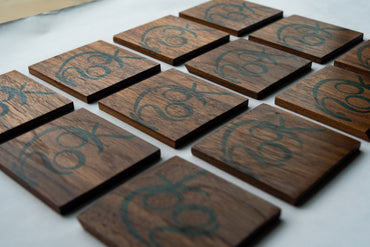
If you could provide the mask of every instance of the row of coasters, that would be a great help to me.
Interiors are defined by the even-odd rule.
[[[1,157],[0,163],[3,170],[57,211],[62,212],[67,211],[88,195],[95,193],[93,188],[100,188],[116,177],[136,169],[130,167],[149,157],[158,156],[159,150],[94,115],[82,109],[69,114],[5,143],[0,146]],[[194,154],[242,179],[275,194],[281,198],[295,204],[305,194],[334,167],[338,166],[358,150],[360,143],[324,128],[266,105],[260,105],[202,141],[192,149]],[[176,70],[169,70],[104,99],[99,104],[102,109],[150,134],[175,148],[185,143],[185,141],[229,115],[239,111],[247,106],[247,99],[215,86],[211,87],[203,82]],[[312,164],[321,164],[319,169]],[[324,74],[330,74],[326,71],[320,72]],[[102,177],[96,176],[97,171]]]
[[[110,246],[171,246],[181,242],[181,246],[238,246],[249,243],[254,235],[277,222],[280,214],[280,209],[178,157],[175,157],[141,174],[114,190],[78,216],[79,221],[86,230],[103,242]],[[324,181],[332,174],[348,163],[359,152],[360,142],[301,118],[268,105],[262,104],[223,127],[201,141],[192,148],[193,154],[218,167],[292,204],[298,204],[307,198],[317,185]]]
[[[174,147],[184,142],[188,133],[196,134],[196,129],[209,121],[217,121],[217,117],[235,107],[234,111],[240,108],[237,102],[230,101],[227,108],[228,97],[239,98],[230,92],[212,93],[217,87],[180,72],[169,71],[122,91],[100,102],[100,108],[131,124]],[[311,61],[243,39],[239,39],[222,46],[190,61],[186,65],[189,71],[217,83],[256,98],[260,98],[291,79],[309,70],[311,65]],[[368,139],[369,119],[369,99],[368,76],[356,75],[332,68],[330,73],[322,72],[318,79],[313,75],[307,78],[318,85],[312,85],[310,90],[296,90],[303,82],[291,88],[277,98],[276,103],[290,109],[302,109],[303,114],[365,139]],[[57,85],[69,93],[68,87],[73,88],[87,103],[92,99],[97,99],[128,86],[144,78],[160,72],[160,65],[102,41],[99,41],[62,55],[64,64],[71,64],[58,70],[62,73],[55,72],[55,78],[64,78]],[[11,72],[0,76],[1,90],[7,96],[1,101],[2,119],[1,142],[3,142],[23,130],[29,129],[39,121],[41,115],[46,120],[59,112],[67,112],[73,109],[72,103],[42,86],[17,72]],[[152,125],[159,121],[171,126],[176,123],[187,127],[186,119],[199,119],[199,115],[194,114],[194,110],[210,117],[183,131],[165,127],[162,133],[158,127]],[[44,66],[51,76],[58,66],[51,67],[48,60],[29,67],[31,72]],[[364,56],[357,60],[366,66],[367,42],[353,49]],[[216,111],[210,110],[213,104],[207,103],[212,94],[226,106],[226,108],[213,107]],[[325,113],[335,120],[308,113],[304,97],[312,103],[311,111]],[[85,78],[88,71],[92,76],[94,71],[107,71],[111,73],[95,78]],[[286,102],[289,92],[296,107],[287,106]],[[354,116],[349,118],[337,110],[339,106]],[[108,64],[122,62],[122,68],[109,68]],[[174,81],[181,78],[185,81],[193,81],[189,84],[180,85]],[[199,92],[198,83],[210,88]],[[124,63],[121,59],[134,59],[134,63]],[[158,87],[162,82],[167,81],[172,82],[165,86]],[[352,51],[339,59],[344,60],[351,55]],[[198,105],[188,103],[198,99]],[[149,85],[157,80],[157,87]],[[159,89],[164,90],[164,95],[160,95]],[[90,67],[81,68],[90,63]],[[298,99],[295,95],[302,95]],[[74,82],[69,86],[65,84]],[[58,56],[50,60],[56,60]]]
[[[173,65],[181,64],[187,60],[228,41],[229,37],[223,31],[239,36],[258,28],[262,28],[249,35],[249,39],[311,60],[318,63],[325,63],[350,47],[362,41],[363,33],[295,15],[277,21],[264,27],[263,26],[282,17],[282,11],[240,0],[213,0],[181,12],[180,17],[168,16],[118,34],[113,37],[115,42],[133,49]]]

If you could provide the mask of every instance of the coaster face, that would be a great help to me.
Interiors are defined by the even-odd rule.
[[[341,68],[365,75],[369,77],[370,77],[370,40],[367,40],[367,41],[361,44],[354,48],[350,51],[346,53],[342,56],[335,60],[334,65]]]
[[[205,246],[238,246],[243,240],[247,240],[256,231],[278,219],[280,213],[280,209],[204,170],[178,157],[174,157],[158,166],[141,174],[103,198],[77,217],[85,229],[109,246],[180,246]]]
[[[363,40],[363,33],[358,32],[329,24],[300,16],[295,15],[282,19],[251,34],[248,39],[277,48],[311,60],[318,63],[325,63],[331,59],[343,50],[352,46]]]
[[[201,54],[222,44],[226,43],[229,39],[229,35],[221,31],[190,21],[170,15],[143,25],[118,34],[114,36],[114,42],[128,47],[172,65],[178,65],[185,61]]]
[[[348,157],[352,157],[359,150],[360,142],[354,140],[306,120],[273,107],[262,104],[237,119],[201,141],[192,148],[193,154],[243,180],[292,204],[299,204],[309,190],[338,166]]]
[[[311,66],[311,62],[307,60],[285,52],[243,39],[238,39],[213,50],[193,59],[185,64],[188,70],[192,73],[256,99],[260,99],[267,95],[274,89],[291,78],[310,70]]]
[[[283,11],[260,5],[254,3],[241,0],[214,0],[207,2],[186,10],[179,13],[180,17],[188,19],[229,33],[236,36],[242,36],[275,20],[280,19],[283,15]]]
[[[100,109],[156,138],[172,147],[177,148],[184,144],[224,119],[247,107],[248,99],[237,95],[229,91],[210,84],[204,81],[174,69],[170,69],[99,101],[99,107]]]
[[[4,142],[30,129],[55,118],[71,111],[74,109],[73,102],[20,73],[16,71],[12,71],[0,76],[0,143]]]
[[[46,60],[33,65],[29,66],[29,72],[77,98],[85,102],[90,103],[130,85],[140,80],[148,77],[159,72],[161,68],[159,64],[110,44],[103,41],[97,41]]]
[[[121,179],[129,176],[131,172],[153,159],[159,158],[159,149],[91,113],[84,109],[80,109],[42,126],[36,129],[0,145],[0,169],[19,183],[57,212],[63,214],[68,212],[88,198],[110,185],[113,180]]]
[[[275,98],[275,103],[278,105],[334,127],[368,141],[370,140],[370,78],[332,66],[328,66],[286,90]]]

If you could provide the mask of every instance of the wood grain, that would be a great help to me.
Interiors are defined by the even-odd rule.
[[[128,47],[172,65],[178,65],[192,58],[229,41],[229,35],[223,32],[197,23],[173,16],[170,15],[118,34],[114,36],[114,42]]]
[[[159,158],[160,154],[159,149],[84,109],[80,109],[9,141],[0,146],[0,169],[60,214],[68,213],[98,193],[107,189],[116,183],[128,178],[137,170],[141,169],[151,161]]]
[[[241,36],[281,18],[283,15],[283,11],[254,3],[241,0],[212,0],[183,11],[179,13],[179,16],[199,23],[205,25],[227,32],[235,36]]]
[[[74,110],[73,102],[31,79],[17,71],[12,71],[7,73],[0,75],[0,144],[10,139],[42,124],[52,120]]]
[[[341,130],[361,138],[368,141],[370,140],[370,78],[362,75],[351,72],[330,65],[315,73],[277,96],[275,100],[276,104]]]
[[[136,177],[124,185],[118,188],[77,217],[84,228],[100,240],[110,246],[239,246],[242,242],[247,243],[255,232],[277,220],[280,213],[280,209],[204,170],[178,157],[175,157]]]
[[[185,64],[189,72],[197,75],[256,99],[260,99],[268,95],[278,87],[291,81],[291,79],[309,71],[311,67],[311,62],[307,60],[285,52],[243,39],[238,39],[215,49],[193,59]]]
[[[370,40],[366,40],[368,41],[362,43],[340,57],[336,60],[335,59],[334,65],[341,68],[365,75],[369,77],[370,77]]]
[[[342,165],[345,160],[357,154],[360,146],[359,142],[294,115],[268,105],[262,104],[227,125],[198,143],[192,149],[192,153],[196,156],[235,176],[292,204],[300,204],[313,187],[325,179],[329,174]]]
[[[205,132],[210,128],[219,124],[220,121],[227,119],[248,106],[248,99],[237,95],[229,91],[174,69],[170,69],[139,83],[99,101],[99,108],[102,110],[158,139],[174,148],[178,148]]]
[[[327,62],[352,46],[363,40],[363,33],[336,26],[297,15],[294,15],[287,18],[282,19],[255,32],[249,35],[250,40],[274,47],[311,60],[322,64]]]
[[[91,103],[159,72],[160,72],[160,65],[143,57],[112,45],[103,41],[97,41],[46,60],[29,66],[29,72],[34,75],[85,102]]]

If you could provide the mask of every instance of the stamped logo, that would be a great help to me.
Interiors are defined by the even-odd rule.
[[[192,198],[188,196],[191,193],[196,193],[205,198],[211,198],[210,194],[200,187],[185,184],[189,181],[202,176],[208,172],[202,170],[193,174],[186,176],[179,180],[174,182],[160,173],[155,174],[161,183],[144,187],[134,191],[124,197],[120,207],[120,214],[122,221],[130,234],[145,246],[163,246],[155,236],[159,233],[164,233],[181,235],[189,237],[198,237],[210,235],[218,230],[219,226],[216,213],[210,208],[201,204],[191,202]],[[143,208],[148,212],[155,213],[166,214],[170,217],[171,221],[167,222],[163,222],[163,225],[149,226],[147,231],[143,232],[137,229],[133,220],[135,213],[130,211],[132,203]],[[197,213],[200,218],[193,218],[190,222],[186,216],[190,213]]]
[[[47,95],[51,95],[56,93],[54,92],[49,92],[29,91],[25,90],[26,86],[27,86],[27,82],[26,82],[22,84],[22,86],[18,89],[4,85],[0,85],[0,93],[4,93],[6,96],[4,100],[4,98],[0,98],[0,108],[1,112],[0,113],[0,117],[2,117],[8,114],[9,112],[9,106],[5,103],[16,99],[17,97],[20,101],[20,106],[24,106],[27,102],[27,96],[28,94]]]
[[[287,127],[283,117],[279,112],[274,112],[278,123],[259,120],[244,120],[236,122],[226,129],[226,130],[223,134],[221,143],[222,155],[220,159],[227,164],[255,178],[259,178],[250,167],[238,163],[242,153],[247,155],[243,155],[243,160],[251,158],[259,162],[261,165],[275,167],[280,167],[285,166],[287,162],[293,158],[294,154],[293,152],[287,144],[285,140],[289,140],[300,146],[298,147],[303,147],[304,143],[299,133],[308,132],[321,132],[326,130],[324,129],[293,127]],[[248,135],[243,137],[243,142],[233,142],[239,138],[240,131]]]
[[[72,174],[74,170],[78,169],[85,165],[86,161],[86,156],[82,150],[83,147],[90,143],[95,146],[98,155],[104,151],[104,139],[109,138],[130,139],[135,137],[131,135],[96,134],[100,124],[96,122],[91,131],[72,126],[58,126],[47,129],[35,136],[26,143],[18,155],[17,160],[12,163],[12,169],[17,175],[29,184],[36,187],[38,186],[37,179],[37,175],[28,170],[27,167],[29,160],[38,160],[39,164],[55,174],[66,175]],[[52,147],[44,152],[40,147],[33,148],[34,145],[40,145],[40,143]],[[68,163],[60,162],[63,160],[68,160]],[[48,150],[52,150],[52,152],[48,154]]]
[[[77,87],[78,81],[78,77],[83,79],[94,80],[99,80],[111,74],[112,72],[112,68],[116,67],[123,68],[125,64],[123,59],[146,59],[142,57],[128,56],[120,56],[119,54],[120,50],[118,48],[113,55],[107,53],[96,51],[83,52],[75,55],[67,59],[61,66],[58,71],[55,75],[60,81],[69,86],[73,87]]]

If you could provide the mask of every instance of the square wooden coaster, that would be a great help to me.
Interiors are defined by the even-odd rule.
[[[102,110],[158,139],[174,148],[178,148],[197,136],[201,134],[219,122],[233,115],[246,108],[248,104],[248,99],[194,77],[190,75],[174,69],[170,69],[139,83],[99,101],[99,108]]]
[[[141,174],[103,198],[90,208],[78,216],[79,221],[87,231],[109,246],[236,246],[247,243],[251,236],[265,227],[278,220],[280,213],[280,209],[273,205],[178,157],[174,157],[158,166]]]
[[[363,74],[370,77],[370,40],[367,40],[367,41],[361,44],[354,48],[350,51],[346,53],[342,56],[335,60],[334,65],[338,67],[358,73]]]
[[[121,180],[130,176],[136,170],[141,169],[150,161],[159,158],[160,154],[159,149],[84,109],[80,109],[5,143],[0,146],[0,169],[15,180],[57,212],[63,214],[67,213],[87,200]]]
[[[300,204],[310,190],[349,158],[357,154],[360,146],[359,142],[299,117],[268,105],[262,104],[237,119],[195,145],[192,149],[193,154],[243,180],[292,204]]]
[[[243,39],[238,39],[215,49],[193,59],[185,64],[189,72],[197,75],[229,88],[256,99],[260,99],[266,96],[278,87],[301,74],[310,70],[311,66],[311,62],[307,60],[285,52]]]
[[[97,41],[46,60],[30,66],[28,71],[32,74],[83,101],[89,103],[93,102],[145,78],[160,72],[160,65],[143,57],[112,45],[103,41]]]
[[[173,16],[169,15],[138,27],[129,30],[118,34],[114,36],[114,42],[128,47],[155,58],[172,65],[178,65],[190,59],[229,41],[229,35],[223,32],[197,23]]]
[[[188,19],[229,33],[235,36],[241,36],[283,17],[283,11],[276,9],[241,0],[214,0],[207,2],[186,10],[179,13],[180,17]]]
[[[370,141],[370,77],[368,77],[344,70],[330,65],[315,73],[309,77],[286,90],[275,98],[275,103],[283,107],[321,122],[366,140]]]
[[[74,110],[73,102],[31,79],[17,71],[13,71],[0,75],[0,144],[35,127]]]
[[[294,15],[287,18],[282,19],[255,32],[249,35],[249,39],[279,49],[304,57],[318,63],[325,63],[336,56],[343,51],[360,42],[363,38],[363,33],[336,26],[322,22],[300,16]]]

